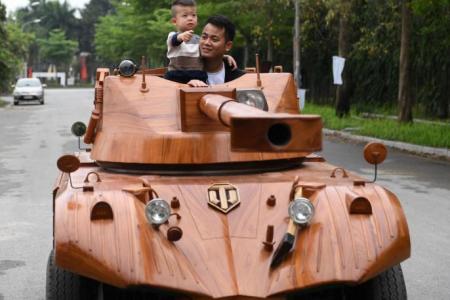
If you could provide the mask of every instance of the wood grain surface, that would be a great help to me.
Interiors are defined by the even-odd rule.
[[[88,141],[93,143],[91,152],[79,152],[80,168],[71,174],[73,189],[69,184],[69,176],[61,173],[54,186],[54,242],[56,264],[62,268],[119,287],[134,287],[161,288],[186,294],[196,300],[223,299],[233,300],[282,299],[285,293],[323,285],[359,284],[410,257],[410,241],[407,223],[398,199],[389,191],[344,170],[339,171],[312,152],[321,149],[321,120],[316,116],[298,115],[297,91],[292,75],[283,73],[261,74],[261,87],[269,107],[267,115],[277,118],[306,120],[304,127],[293,125],[293,133],[301,135],[295,151],[279,148],[275,152],[251,151],[244,147],[242,153],[232,148],[233,136],[240,136],[235,145],[241,146],[247,142],[261,150],[261,136],[267,135],[263,118],[255,123],[248,123],[248,117],[258,119],[253,109],[231,102],[221,118],[227,121],[221,123],[214,118],[219,111],[217,104],[202,111],[197,102],[208,97],[232,99],[237,88],[257,88],[256,74],[247,74],[236,80],[213,88],[194,91],[186,86],[154,76],[146,76],[148,92],[140,92],[142,75],[129,78],[109,76],[108,69],[99,69],[97,75],[94,110],[89,127]],[[309,227],[297,229],[294,248],[278,267],[270,269],[273,250],[265,245],[268,229],[273,227],[273,239],[276,247],[286,232],[289,222],[288,207],[296,179],[303,195],[311,200],[316,212]],[[117,173],[100,168],[95,162],[107,162],[111,165],[136,164],[147,166],[154,164],[168,168],[181,164],[185,166],[183,176],[149,175],[144,171],[133,174]],[[208,204],[208,188],[215,184],[231,184],[239,193],[240,204],[226,214]],[[176,198],[175,213],[167,223],[156,228],[150,225],[145,216],[145,204],[156,195],[167,201]],[[234,173],[246,163],[260,162],[259,171],[244,175],[226,175],[226,168],[234,166]],[[303,159],[303,164],[292,164],[290,170],[276,171],[263,168],[287,159]],[[188,173],[200,165],[223,167],[223,175]],[[183,237],[176,242],[168,241],[167,234],[170,227],[182,229]],[[359,199],[372,210],[349,211],[351,204]],[[239,134],[245,130],[256,136],[244,138]]]
[[[63,180],[55,204],[55,233],[56,261],[59,266],[119,287],[143,285],[159,287],[216,298],[239,296],[263,298],[298,289],[326,284],[363,282],[391,266],[399,263],[410,255],[410,244],[407,224],[399,203],[393,194],[376,184],[367,183],[363,186],[353,186],[353,180],[362,180],[352,174],[346,179],[329,177],[335,167],[326,163],[312,162],[294,170],[239,176],[188,176],[180,177],[128,175],[108,173],[92,165],[86,165],[71,175],[75,186],[82,186],[84,179],[89,172],[95,171],[100,174],[101,182],[93,183],[94,192],[85,192],[65,186]],[[271,271],[269,266],[272,253],[264,249],[267,225],[274,225],[274,240],[277,244],[286,231],[289,220],[287,210],[292,184],[296,176],[300,176],[300,185],[312,188],[308,194],[317,211],[310,227],[298,231],[294,252],[277,268]],[[174,197],[179,198],[180,208],[175,210],[182,219],[171,218],[168,225],[162,225],[158,231],[149,225],[144,215],[144,204],[135,194],[121,190],[132,185],[142,187],[144,181],[150,184],[160,197],[169,201]],[[241,204],[227,215],[208,206],[208,188],[212,183],[232,183],[238,189]],[[366,197],[372,205],[373,214],[349,214],[346,199],[348,192]],[[94,205],[100,201],[108,203],[112,207],[114,220],[90,221],[90,213]],[[183,231],[182,240],[170,243],[166,237],[168,226],[179,226]],[[267,206],[267,199],[273,195],[276,199],[276,206]]]
[[[321,122],[310,123],[309,130],[303,130],[295,133],[303,138],[303,144],[297,144],[299,151],[280,149],[266,149],[262,151],[248,151],[242,148],[235,147],[239,152],[231,149],[231,137],[222,124],[213,120],[202,119],[201,113],[192,102],[179,100],[188,86],[173,82],[154,76],[147,76],[148,93],[140,93],[141,81],[140,75],[129,78],[114,76],[107,76],[100,71],[99,79],[104,77],[104,83],[96,82],[96,109],[101,116],[95,129],[95,136],[90,135],[88,142],[94,140],[91,157],[95,160],[106,162],[152,164],[199,164],[270,160],[304,157],[313,151],[321,150]],[[261,74],[262,86],[271,113],[288,113],[298,115],[297,93],[291,73],[271,73]],[[213,93],[222,90],[223,95],[232,96],[235,88],[254,88],[256,84],[256,74],[247,74],[236,80],[210,89]],[[204,94],[206,89],[200,89],[196,97]],[[265,138],[264,132],[260,132],[260,140]],[[182,99],[194,97],[191,92],[190,97],[181,97]]]

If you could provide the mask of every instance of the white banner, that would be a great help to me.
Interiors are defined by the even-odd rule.
[[[308,90],[304,89],[299,89],[298,95],[299,99],[299,102],[298,105],[301,112],[304,108],[306,100],[306,91]]]
[[[342,78],[342,74],[345,64],[345,58],[337,56],[333,56],[333,72],[334,84],[338,85],[342,85],[343,83]]]

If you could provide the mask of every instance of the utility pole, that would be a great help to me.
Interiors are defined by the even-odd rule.
[[[301,88],[301,84],[300,61],[300,0],[294,0],[295,8],[295,22],[294,27],[293,50],[293,68],[295,81],[298,89]]]

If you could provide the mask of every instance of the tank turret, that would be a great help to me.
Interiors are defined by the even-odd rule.
[[[261,74],[262,87],[256,86],[257,74],[247,74],[233,82],[208,88],[192,88],[154,76],[116,76],[109,76],[108,70],[100,69],[97,75],[95,109],[92,114],[84,142],[93,144],[91,157],[101,165],[108,166],[135,167],[139,164],[150,168],[158,165],[177,164],[185,165],[200,164],[225,164],[233,162],[256,162],[284,160],[298,161],[312,152],[321,150],[322,143],[321,136],[322,122],[320,116],[299,114],[296,87],[291,74],[283,73]]]

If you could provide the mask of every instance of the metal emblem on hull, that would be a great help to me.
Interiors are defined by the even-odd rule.
[[[208,204],[224,213],[228,213],[229,212],[240,204],[239,194],[237,188],[230,184],[214,184],[208,188]]]

